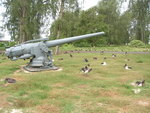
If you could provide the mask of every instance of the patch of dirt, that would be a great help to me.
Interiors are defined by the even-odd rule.
[[[52,87],[60,88],[65,86],[65,83],[55,83],[57,84],[53,84]]]
[[[49,94],[50,98],[53,98],[51,99],[56,98],[66,98],[74,96],[76,96],[80,95],[81,96],[79,93],[79,91],[75,89],[69,89],[71,88],[67,89],[63,90],[65,89],[53,89]]]
[[[100,96],[109,97],[115,97],[120,95],[119,92],[111,90],[112,91],[102,91],[100,92]]]
[[[49,104],[44,104],[46,105],[43,105],[36,107],[36,111],[32,112],[35,113],[60,113],[60,109],[56,106],[52,104],[48,105]]]
[[[138,101],[138,103],[137,104],[141,106],[149,106],[150,108],[150,102],[144,101]]]
[[[97,106],[101,107],[106,105],[107,104],[101,103],[97,103]]]
[[[79,85],[79,88],[88,88],[90,86],[86,85],[82,84],[84,85]]]
[[[3,93],[0,93],[0,108],[2,109],[10,106],[12,104],[7,101],[8,95]]]
[[[17,81],[25,81],[25,78],[21,76],[14,76],[13,79],[15,79]]]
[[[120,108],[119,109],[118,113],[129,113],[130,108],[127,106]]]
[[[16,75],[22,72],[27,73],[32,73],[28,71],[26,71],[23,67],[26,65],[22,65],[21,64],[20,69],[16,70],[13,74],[14,75]]]
[[[60,89],[56,89],[52,90],[49,94],[50,98],[57,98],[61,96],[63,94],[64,90]]]

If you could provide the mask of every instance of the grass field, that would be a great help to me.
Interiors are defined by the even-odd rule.
[[[149,113],[150,111],[150,54],[144,55],[146,54],[117,54],[117,58],[112,58],[112,54],[88,53],[74,53],[72,58],[67,54],[62,54],[54,57],[56,66],[62,68],[62,71],[47,71],[30,73],[26,73],[20,70],[20,65],[25,65],[28,61],[19,60],[15,61],[10,61],[6,58],[4,56],[0,56],[0,113],[9,113],[14,109],[21,113]],[[130,84],[138,80],[146,80],[144,87],[140,87],[141,92],[135,95],[132,89],[138,89]],[[87,75],[85,75],[79,70],[87,64],[90,64],[93,70]],[[7,77],[13,78],[18,81],[14,84],[4,84],[4,81],[1,80]],[[123,68],[124,64],[128,64],[134,68],[131,70],[126,70]],[[104,60],[104,57],[107,57],[106,61],[108,65],[104,66],[100,65]],[[88,63],[84,62],[83,58],[87,58],[89,61]],[[94,61],[93,57],[97,57],[98,59]],[[65,60],[57,60],[62,57]],[[126,59],[130,59],[129,61]]]

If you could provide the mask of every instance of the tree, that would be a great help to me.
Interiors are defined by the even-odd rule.
[[[98,13],[98,10],[96,6],[94,7],[93,7],[85,11],[80,12],[79,19],[77,25],[76,34],[77,32],[76,36],[77,35],[92,33],[96,32],[105,31],[107,27],[107,26],[104,22],[104,20],[105,16],[101,14]],[[97,36],[97,37],[90,38],[85,40],[75,42],[74,44],[77,46],[100,46],[103,41],[103,45],[106,41],[106,38]]]
[[[130,9],[132,13],[132,19],[133,27],[132,25],[133,30],[132,31],[134,32],[135,36],[136,39],[139,40],[144,41],[142,42],[148,43],[149,38],[150,24],[150,12],[148,2],[149,4],[149,0],[130,0]]]
[[[62,19],[64,15],[64,12],[69,11],[73,12],[79,10],[79,7],[78,0],[54,0],[53,3],[52,11],[53,17],[53,18],[58,21],[56,23],[58,24],[55,24],[55,28],[56,32],[55,30],[56,35],[56,39],[60,38],[63,27],[61,26],[63,23],[63,19]],[[59,50],[59,45],[58,47],[57,45],[55,54],[58,54]],[[53,27],[54,29],[54,24]],[[54,34],[53,32],[52,34]],[[54,33],[54,30],[53,31]]]
[[[6,9],[5,15],[5,19],[6,21],[5,25],[9,32],[11,36],[11,38],[15,40],[15,41],[19,41],[19,43],[21,43],[27,40],[31,39],[35,39],[40,37],[40,27],[41,27],[43,23],[42,20],[46,13],[48,6],[46,5],[50,3],[50,0],[44,1],[46,0],[5,0],[3,3]]]
[[[120,31],[118,28],[120,26],[119,23],[120,13],[119,8],[119,4],[118,0],[104,0],[100,2],[98,6],[98,10],[99,14],[105,15],[105,17],[104,21],[107,25],[106,33],[107,35],[107,40],[108,44],[121,44],[122,37],[118,36],[118,35]]]

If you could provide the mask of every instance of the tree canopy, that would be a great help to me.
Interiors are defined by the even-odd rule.
[[[6,0],[1,3],[6,7],[5,18],[6,19],[5,24],[6,27],[9,31],[12,39],[21,43],[27,40],[33,39],[40,38],[40,30],[44,23],[44,19],[47,17],[51,18],[53,21],[50,28],[50,35],[51,39],[55,39],[90,33],[103,31],[107,34],[101,37],[96,37],[82,41],[72,43],[77,46],[95,46],[108,45],[117,44],[117,45],[130,43],[129,42],[134,39],[143,41],[145,43],[149,43],[150,29],[150,15],[149,0],[129,0],[129,8],[125,12],[121,13],[121,5],[127,0],[102,0],[95,6],[87,10],[81,10],[80,5],[78,0],[27,0],[29,1],[23,0]]]

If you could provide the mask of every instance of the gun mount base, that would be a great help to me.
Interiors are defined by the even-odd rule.
[[[50,70],[58,70],[59,68],[54,66],[50,67],[46,66],[48,67],[42,67],[38,68],[40,67],[34,67],[27,66],[23,67],[26,71],[33,72],[47,71]]]

